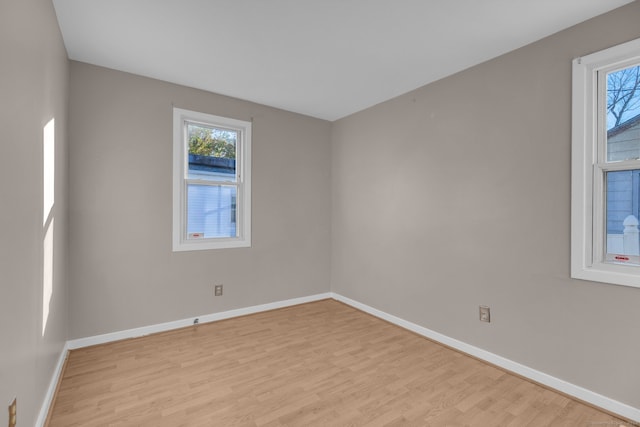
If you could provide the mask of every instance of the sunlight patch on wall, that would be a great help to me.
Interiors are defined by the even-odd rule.
[[[45,234],[43,245],[43,288],[42,329],[42,336],[44,336],[49,317],[50,303],[53,292],[53,268],[54,250],[53,246],[54,226],[53,218],[47,228]]]
[[[49,317],[50,303],[53,293],[53,271],[54,249],[54,217],[53,210],[55,199],[55,120],[51,119],[44,127],[43,132],[43,236],[43,263],[42,276],[43,280],[42,299],[42,336],[44,336]]]
[[[54,205],[55,189],[55,119],[51,119],[45,126],[43,132],[43,226],[45,226]]]

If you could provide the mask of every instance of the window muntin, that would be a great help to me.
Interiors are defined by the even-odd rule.
[[[173,251],[242,247],[250,247],[250,159],[251,123],[207,114],[174,108],[174,200]]]
[[[639,183],[640,171],[640,39],[574,60],[573,67],[572,184],[572,277],[617,284],[640,287],[640,257],[638,253],[638,228],[640,189]]]

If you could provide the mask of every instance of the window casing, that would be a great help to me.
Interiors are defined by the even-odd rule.
[[[626,120],[614,120],[610,111],[616,104],[610,93],[621,89],[613,86],[614,79],[630,70],[636,73],[640,68],[640,39],[633,41],[573,60],[572,125],[572,213],[571,276],[575,278],[628,286],[640,287],[640,259],[637,220],[639,216],[640,180],[640,109],[629,109]],[[638,121],[638,132],[636,137],[633,124]],[[625,142],[620,142],[622,132],[626,132]],[[640,101],[640,92],[636,92],[635,101]]]
[[[251,247],[251,156],[251,123],[247,122],[178,108],[173,108],[173,251],[182,251],[247,247]]]

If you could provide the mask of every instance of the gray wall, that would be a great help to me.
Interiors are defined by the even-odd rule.
[[[3,296],[0,300],[0,406],[18,396],[20,425],[33,425],[65,340],[324,292],[330,289],[361,302],[640,408],[640,372],[636,363],[640,348],[640,292],[636,289],[569,279],[570,171],[570,59],[640,36],[640,1],[481,65],[339,121],[334,124],[230,98],[79,63],[68,63],[50,1],[20,0],[0,5],[0,132],[0,277]],[[253,118],[253,247],[245,249],[171,253],[171,105],[246,120]],[[56,177],[53,291],[46,330],[42,333],[44,250],[42,144],[43,126],[53,117],[56,122]],[[494,320],[488,325],[477,322],[477,305],[490,304]],[[225,283],[225,297],[213,299],[214,283]],[[67,145],[67,99],[72,103]]]
[[[13,397],[18,398],[18,426],[29,426],[34,424],[67,335],[67,156],[66,122],[67,118],[68,62],[51,1],[16,0],[0,2],[0,280],[0,415],[1,424],[6,422],[6,409]],[[55,118],[55,194],[53,240],[53,278],[48,321],[43,335],[43,249],[45,230],[43,223],[43,128],[51,118]]]
[[[574,280],[570,279],[571,59],[640,37],[640,1],[627,6],[460,73],[335,122],[332,131],[332,291],[636,407],[640,407],[640,328],[640,289]],[[492,324],[478,322],[478,307],[482,303],[492,308]]]
[[[70,338],[78,338],[324,292],[329,290],[330,258],[330,123],[320,120],[218,95],[72,61],[70,76],[70,220],[73,225],[70,231],[71,284],[70,289]],[[172,106],[244,120],[253,120],[252,162],[252,248],[172,253],[171,248],[172,187]],[[219,282],[225,285],[223,297],[213,298],[213,286]]]

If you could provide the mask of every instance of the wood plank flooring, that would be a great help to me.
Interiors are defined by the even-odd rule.
[[[333,300],[316,302],[187,328],[154,335],[71,351],[48,421],[48,427],[99,426],[266,426],[511,426],[628,426],[623,421],[564,396],[438,344]]]

